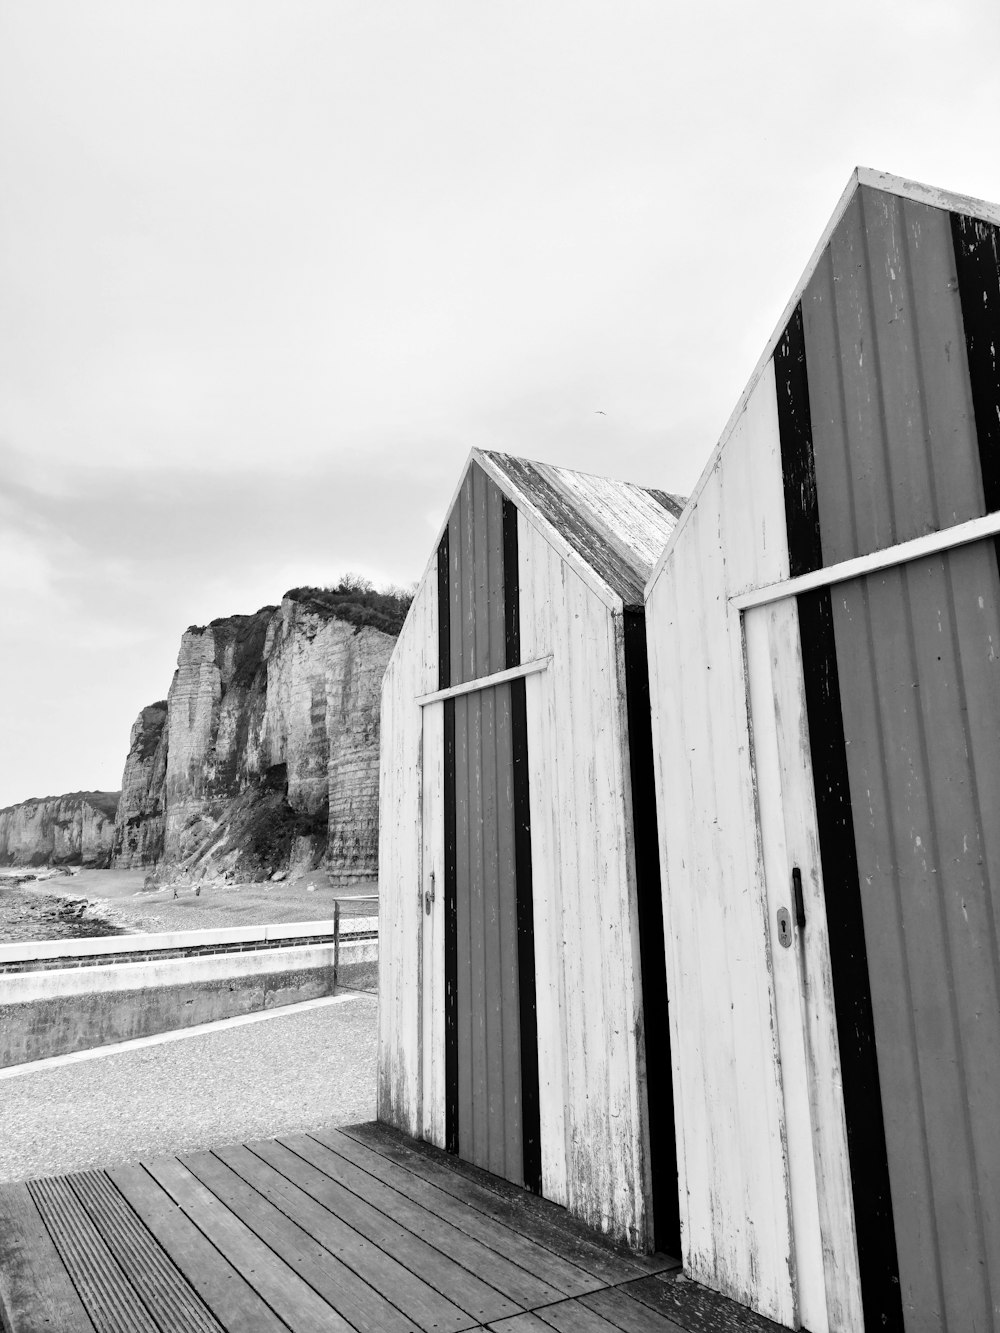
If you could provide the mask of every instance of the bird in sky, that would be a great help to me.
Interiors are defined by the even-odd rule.
[[[596,409],[594,414],[605,415],[607,413],[602,410],[597,410]]]

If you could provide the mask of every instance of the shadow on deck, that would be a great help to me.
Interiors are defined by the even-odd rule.
[[[0,1306],[7,1333],[219,1333],[223,1330],[403,1333],[407,1329],[448,1333],[487,1328],[500,1333],[658,1333],[764,1333],[778,1327],[682,1278],[678,1262],[664,1255],[640,1256],[606,1242],[558,1207],[375,1123],[9,1185],[0,1188]]]

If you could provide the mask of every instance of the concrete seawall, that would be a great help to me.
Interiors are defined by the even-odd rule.
[[[0,1068],[61,1054],[330,995],[340,988],[375,989],[378,951],[377,917],[330,921],[0,946]]]

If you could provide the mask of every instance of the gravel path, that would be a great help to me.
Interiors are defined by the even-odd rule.
[[[376,998],[359,992],[339,1004],[137,1050],[0,1080],[0,1182],[80,1170],[152,1155],[184,1151],[375,1118]]]

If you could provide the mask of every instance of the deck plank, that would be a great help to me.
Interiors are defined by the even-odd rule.
[[[607,1284],[616,1284],[675,1268],[676,1260],[664,1255],[640,1256],[595,1236],[595,1232],[559,1206],[525,1191],[418,1140],[411,1139],[377,1122],[343,1128],[342,1132],[432,1183],[483,1213],[501,1221]]]
[[[553,1329],[560,1333],[621,1333],[620,1327],[574,1299],[557,1304],[538,1311],[538,1315],[547,1329]]]
[[[0,1188],[0,1322],[5,1333],[325,1333],[631,1333],[782,1333],[776,1324],[683,1277],[676,1260],[660,1254],[644,1261],[589,1231],[564,1210],[434,1149],[373,1126],[357,1126],[186,1154]]]
[[[94,1327],[69,1277],[25,1184],[0,1186],[0,1309],[5,1333],[93,1333]]]
[[[391,1255],[438,1291],[447,1291],[451,1300],[469,1315],[483,1324],[521,1311],[517,1304],[371,1206],[277,1141],[270,1140],[248,1147],[386,1253]]]
[[[152,1318],[108,1247],[90,1216],[64,1178],[50,1177],[29,1182],[28,1189],[56,1247],[63,1264],[79,1294],[97,1333],[159,1333]]]
[[[423,1329],[433,1329],[440,1333],[456,1333],[473,1328],[479,1323],[445,1296],[412,1273],[394,1258],[386,1254],[245,1146],[216,1150],[216,1155],[237,1174],[290,1217],[305,1231],[378,1291],[391,1291],[394,1303]]]
[[[684,1333],[683,1329],[672,1319],[629,1295],[627,1287],[608,1288],[598,1293],[590,1293],[580,1299],[580,1303],[605,1318],[625,1333]]]
[[[489,1333],[550,1333],[550,1326],[542,1322],[534,1313],[524,1311],[524,1313],[488,1324]]]
[[[385,1157],[368,1146],[336,1129],[311,1132],[311,1137],[413,1200],[435,1216],[441,1218],[533,1274],[544,1279],[566,1297],[601,1288],[602,1282],[579,1267],[501,1222],[474,1209],[467,1203]]]
[[[436,1216],[428,1216],[426,1209],[308,1135],[301,1134],[279,1138],[281,1143],[343,1185],[360,1198],[473,1273],[525,1309],[559,1300],[561,1293],[558,1289],[495,1252],[464,1231]]]
[[[262,1240],[221,1202],[175,1158],[167,1157],[144,1162],[146,1169],[275,1313],[295,1333],[344,1333],[350,1326]]]
[[[350,1326],[300,1277],[239,1217],[233,1213],[175,1157],[157,1157],[155,1161],[143,1162],[149,1173],[244,1278],[293,1333],[344,1333]]]
[[[413,1333],[419,1326],[304,1230],[290,1217],[253,1188],[213,1153],[206,1151],[180,1156],[184,1166],[208,1188],[328,1302],[346,1324],[360,1333]],[[331,1330],[338,1325],[331,1318]]]
[[[245,1330],[255,1333],[287,1333],[287,1328],[184,1213],[140,1165],[114,1166],[107,1171],[108,1177],[229,1333]]]
[[[67,1181],[152,1317],[160,1333],[226,1333],[222,1327],[103,1172],[92,1170],[67,1176]]]

